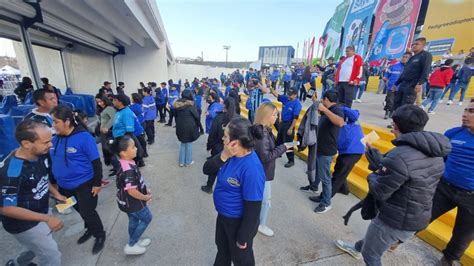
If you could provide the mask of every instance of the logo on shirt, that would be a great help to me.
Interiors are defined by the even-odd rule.
[[[48,188],[49,184],[48,180],[48,175],[44,175],[37,184],[36,188],[33,188],[32,191],[34,194],[33,198],[36,200],[39,200],[43,198],[48,192]]]
[[[228,184],[234,187],[240,187],[240,183],[236,178],[230,177],[228,178],[227,179]]]
[[[451,140],[452,145],[453,144],[463,145],[467,142],[460,140],[453,140],[455,139]]]
[[[67,153],[75,153],[78,151],[73,147],[68,147],[66,150]]]

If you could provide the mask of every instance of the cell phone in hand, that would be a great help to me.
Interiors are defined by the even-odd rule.
[[[288,146],[295,147],[299,145],[301,143],[298,141],[292,141],[294,142],[289,142],[283,143]]]

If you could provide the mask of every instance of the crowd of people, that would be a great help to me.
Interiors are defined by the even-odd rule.
[[[62,229],[65,223],[49,211],[49,195],[62,204],[73,196],[76,203],[73,208],[81,215],[85,229],[76,244],[82,244],[94,236],[93,255],[104,249],[106,235],[100,215],[96,210],[100,191],[110,183],[103,178],[103,164],[110,167],[109,177],[114,175],[118,208],[128,216],[128,240],[123,250],[126,255],[144,254],[152,241],[143,235],[154,217],[147,205],[153,196],[140,171],[157,135],[156,122],[174,128],[181,149],[176,163],[180,168],[193,166],[193,143],[204,134],[208,134],[206,148],[210,155],[202,167],[209,180],[200,190],[213,195],[217,216],[215,232],[217,251],[214,265],[254,265],[253,240],[257,233],[270,237],[275,235],[268,222],[272,196],[271,185],[276,176],[276,159],[286,154],[285,168],[295,167],[294,151],[307,149],[306,171],[308,184],[298,189],[309,194],[309,200],[316,203],[314,213],[322,214],[332,210],[331,202],[336,193],[348,194],[347,177],[364,154],[369,162],[368,195],[360,204],[366,219],[372,220],[363,239],[353,244],[337,239],[336,246],[358,259],[363,258],[367,265],[380,265],[383,253],[400,245],[441,215],[458,206],[458,210],[452,238],[443,252],[442,264],[450,265],[461,257],[474,237],[474,185],[472,161],[474,157],[474,99],[469,103],[462,116],[462,126],[448,130],[444,135],[423,130],[429,118],[423,109],[415,105],[430,106],[428,113],[433,113],[443,91],[457,77],[454,87],[464,89],[469,83],[468,75],[472,62],[468,57],[457,75],[452,68],[453,60],[448,59],[430,75],[432,55],[424,49],[427,40],[419,37],[401,60],[387,69],[382,80],[387,83],[385,117],[393,119],[390,127],[395,135],[394,148],[384,155],[366,142],[359,121],[360,112],[352,108],[353,102],[361,99],[369,73],[368,66],[351,46],[345,48],[345,56],[336,63],[330,57],[326,66],[297,66],[296,70],[272,71],[262,83],[264,73],[250,69],[245,75],[239,71],[221,77],[178,81],[140,83],[140,87],[128,97],[123,81],[113,92],[110,82],[105,81],[95,97],[98,122],[95,130],[89,131],[81,112],[64,105],[58,105],[58,94],[47,80],[44,88],[32,91],[34,103],[38,106],[16,127],[15,137],[20,145],[0,165],[0,211],[4,228],[30,251],[12,262],[36,256],[41,265],[61,265],[61,253],[51,233]],[[240,116],[241,94],[247,94],[248,118]],[[322,93],[318,95],[314,80],[318,73],[322,75]],[[18,93],[20,99],[33,89],[26,82]],[[423,85],[429,82],[429,97],[421,102]],[[282,105],[281,112],[265,95],[273,95]],[[304,112],[301,103],[307,99],[312,102]],[[329,169],[336,156],[334,172]],[[101,145],[102,157],[96,144]]]

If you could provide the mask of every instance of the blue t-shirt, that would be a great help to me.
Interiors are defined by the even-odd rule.
[[[50,153],[52,164],[52,172],[59,186],[69,190],[75,189],[84,183],[92,179],[94,174],[92,162],[100,157],[95,140],[89,132],[84,130],[68,136],[57,136],[53,137]]]
[[[290,122],[294,119],[297,119],[302,109],[302,106],[299,100],[297,99],[290,101],[287,95],[279,95],[278,97],[278,101],[283,103],[282,104],[282,111],[281,118],[283,122]]]
[[[474,134],[470,133],[467,128],[456,127],[445,132],[445,136],[449,138],[452,146],[452,151],[448,155],[445,162],[445,166],[444,179],[451,184],[462,189],[474,190]]]
[[[243,157],[232,157],[222,166],[217,176],[217,181],[213,196],[215,208],[219,214],[229,218],[239,218],[243,216],[244,206],[244,201],[262,201],[264,188],[266,177],[261,163],[256,153],[253,150],[251,153]]]
[[[131,109],[129,107],[125,107],[119,111],[115,114],[113,126],[112,131],[113,137],[116,138],[123,136],[128,132],[134,132],[135,128],[134,123],[135,125],[135,116]]]

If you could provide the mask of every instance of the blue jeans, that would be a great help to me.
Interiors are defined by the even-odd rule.
[[[271,181],[266,181],[265,184],[263,197],[262,201],[262,205],[260,215],[260,225],[266,225],[267,221],[268,214],[269,210],[271,207]]]
[[[362,253],[366,265],[371,266],[382,266],[382,262],[381,259],[384,252],[392,245],[398,243],[398,241],[406,242],[408,240],[417,232],[413,231],[406,231],[393,228],[389,226],[384,223],[377,217],[372,220],[368,228],[364,239],[359,241],[355,243],[355,249]]]
[[[422,97],[423,99],[426,98],[427,90],[427,83],[425,82],[422,86]]]
[[[192,161],[192,142],[188,142],[190,143],[181,143],[180,148],[179,160],[179,164],[188,165],[190,165]]]
[[[147,205],[141,210],[136,212],[130,213],[127,214],[129,218],[129,227],[128,225],[129,239],[130,237],[128,244],[131,246],[135,245],[139,240],[142,235],[152,220],[152,215]]]
[[[323,84],[322,87],[322,91],[320,97],[317,98],[322,98],[322,97],[326,91],[333,89],[333,86],[327,84]]]
[[[295,81],[294,87],[297,91],[298,93],[299,91],[299,90],[301,87],[303,82],[301,81]]]
[[[365,83],[361,83],[358,87],[357,85],[358,93],[356,92],[354,95],[354,100],[357,99],[359,99],[360,100],[366,88],[366,84]]]
[[[463,101],[469,85],[469,81],[468,83],[459,82],[459,80],[454,87],[454,89],[451,89],[451,92],[449,96],[449,100],[453,101],[455,96],[460,89],[461,89],[461,93],[460,100],[458,101],[462,102]]]
[[[456,82],[452,82],[450,83],[446,86],[440,99],[441,100],[443,100],[445,95],[447,94],[447,92],[451,90],[451,92],[454,88],[456,84]]]
[[[432,103],[428,111],[430,112],[434,110],[438,104],[439,101],[443,92],[443,88],[433,87],[431,89],[430,87],[429,95],[422,103],[422,104],[425,108],[428,104]]]
[[[327,207],[331,205],[331,201],[332,187],[330,171],[330,166],[333,159],[333,156],[316,155],[316,175],[315,186],[318,187],[320,182],[322,183],[322,188],[321,199],[320,203]]]

